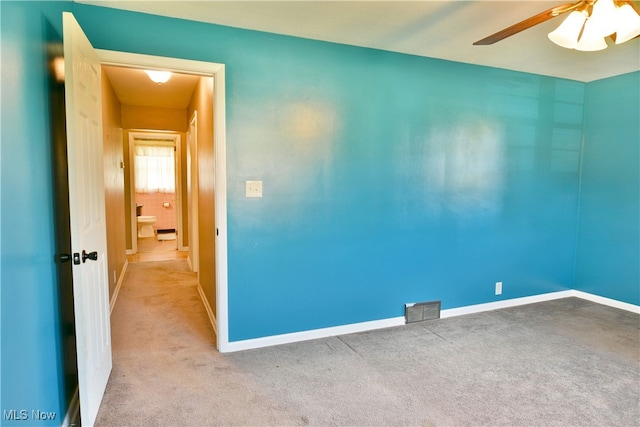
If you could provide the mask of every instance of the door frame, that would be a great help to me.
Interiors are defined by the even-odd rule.
[[[214,85],[213,104],[214,138],[214,172],[215,192],[214,196],[215,206],[216,240],[215,244],[216,250],[215,260],[216,268],[216,311],[217,347],[220,352],[229,352],[228,323],[228,260],[227,231],[227,193],[226,170],[226,106],[225,83],[225,64],[172,58],[116,51],[96,49],[102,64],[125,67],[158,69],[213,77]]]
[[[178,132],[169,131],[131,130],[128,135],[129,153],[128,151],[129,169],[130,214],[129,218],[131,226],[131,254],[137,254],[137,223],[135,193],[135,139],[146,137],[173,140],[175,172],[174,180],[175,184],[175,202],[177,242],[177,250],[180,250],[182,242],[182,211],[181,188],[183,183],[180,171],[181,162],[180,159],[180,144],[181,136]]]
[[[198,196],[199,187],[198,176],[198,164],[193,159],[197,159],[198,147],[198,141],[197,123],[198,111],[194,110],[188,124],[186,147],[187,177],[187,185],[185,186],[187,190],[189,246],[189,261],[192,271],[198,273],[198,278],[200,277],[199,268],[199,240],[198,205],[199,201]],[[215,147],[214,149],[214,158],[215,156]]]

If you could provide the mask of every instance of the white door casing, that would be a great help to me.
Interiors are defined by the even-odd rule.
[[[187,189],[188,209],[189,215],[188,219],[189,237],[189,259],[192,271],[199,272],[199,232],[198,221],[199,217],[198,208],[198,193],[199,189],[198,180],[197,127],[197,111],[194,111],[189,123],[189,129],[187,133]]]
[[[183,164],[182,149],[182,138],[178,135],[175,142],[175,153],[174,157],[175,165],[175,195],[176,225],[177,251],[189,250],[185,247],[185,232],[183,226],[183,209],[184,209],[182,197],[184,183],[182,173]]]
[[[129,189],[130,213],[129,218],[131,230],[131,250],[127,250],[127,254],[137,254],[137,237],[136,192],[135,147],[137,139],[154,138],[165,141],[166,144],[171,140],[175,150],[174,154],[175,170],[174,182],[176,191],[175,196],[176,226],[176,233],[178,237],[177,246],[177,250],[183,250],[182,225],[182,195],[181,191],[182,183],[180,154],[181,146],[181,139],[180,135],[171,131],[154,131],[141,130],[139,131],[130,131],[128,136],[129,154],[128,152],[129,172]]]
[[[225,68],[223,64],[155,56],[116,51],[97,50],[103,65],[127,66],[136,68],[157,69],[207,76],[213,76],[214,82],[214,94],[213,98],[215,168],[213,172],[215,176],[215,198],[216,250],[215,258],[216,268],[216,306],[217,334],[217,347],[220,352],[231,351],[229,344],[228,323],[228,292],[227,285],[228,281],[227,258],[227,194],[226,171],[226,121]]]
[[[105,200],[104,191],[100,64],[98,56],[72,14],[65,11],[63,15],[63,29],[65,68],[65,85],[71,242],[73,256],[73,280],[79,390],[81,416],[83,425],[93,425],[103,396],[112,366],[108,285]]]

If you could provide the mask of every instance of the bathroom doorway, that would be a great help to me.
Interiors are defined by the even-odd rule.
[[[162,133],[156,132],[137,131],[129,133],[130,197],[130,205],[136,209],[131,209],[132,248],[134,253],[155,253],[173,251],[185,248],[182,229],[182,192],[183,184],[181,151],[181,137],[180,133],[166,132]]]

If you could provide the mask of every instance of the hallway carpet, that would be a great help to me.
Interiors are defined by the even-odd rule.
[[[222,355],[215,350],[214,335],[197,292],[195,274],[189,272],[185,260],[130,264],[112,316],[113,369],[97,419],[96,426],[225,426],[230,425],[403,426],[637,426],[640,422],[640,370],[639,315],[572,298],[362,333]]]

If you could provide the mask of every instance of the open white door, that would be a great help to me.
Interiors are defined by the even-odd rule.
[[[76,330],[80,409],[82,425],[89,426],[94,424],[112,366],[109,309],[103,164],[100,62],[96,53],[72,14],[64,12],[63,17],[63,30],[65,65],[65,85],[71,242],[73,257],[73,283]]]

